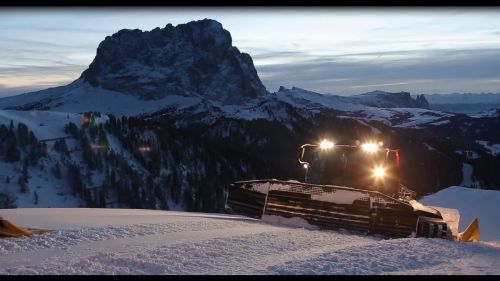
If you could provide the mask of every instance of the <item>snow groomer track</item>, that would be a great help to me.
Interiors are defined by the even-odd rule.
[[[417,208],[418,202],[412,201],[406,202],[392,198],[379,192],[338,186],[309,184],[291,181],[267,180],[258,180],[254,181],[238,181],[231,186],[227,200],[228,211],[259,219],[264,215],[274,215],[288,218],[297,217],[305,219],[308,223],[327,229],[338,229],[342,228],[367,234],[378,234],[393,238],[399,238],[412,236],[421,237],[435,237],[451,239],[451,231],[439,212],[430,208]]]

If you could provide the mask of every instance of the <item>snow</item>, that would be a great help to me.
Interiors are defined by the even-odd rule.
[[[424,143],[424,147],[425,145],[427,149],[431,151],[436,151],[438,150],[424,142],[423,145]]]
[[[111,134],[107,134],[107,139],[111,150],[120,155],[126,159],[130,166],[134,169],[139,171],[144,174],[149,174],[149,173],[136,159],[129,151],[123,148],[119,139],[115,136]]]
[[[437,214],[436,210],[435,209],[428,206],[425,206],[423,205],[419,202],[415,200],[410,200],[409,203],[413,208],[415,210],[420,210],[425,212]]]
[[[57,179],[49,170],[57,163],[63,168],[64,162],[59,161],[61,155],[53,150],[53,141],[47,141],[48,153],[48,157],[41,157],[36,167],[28,166],[29,183],[28,181],[29,192],[22,193],[17,182],[22,166],[22,162],[10,163],[6,163],[0,160],[0,192],[6,192],[17,198],[16,202],[17,206],[28,207],[75,207],[84,205],[83,200],[74,196],[68,188],[64,172],[61,179]],[[64,137],[68,137],[64,130],[65,125],[72,121],[78,126],[81,124],[82,116],[81,114],[50,111],[26,111],[0,110],[0,123],[9,126],[11,119],[16,128],[19,122],[26,124],[38,140],[44,140]],[[75,145],[76,141],[72,139],[66,139],[69,150]],[[35,205],[34,198],[35,191],[38,197],[38,201]],[[6,181],[6,177],[10,178],[9,184]]]
[[[10,108],[18,106],[31,106],[35,105],[55,111],[79,113],[90,111],[98,111],[102,113],[111,113],[118,116],[124,115],[133,116],[152,113],[165,109],[166,114],[182,114],[186,112],[193,114],[205,113],[200,121],[212,125],[221,115],[230,118],[248,120],[264,119],[271,121],[275,120],[283,124],[289,129],[294,130],[290,114],[282,103],[286,103],[295,108],[297,113],[307,118],[326,109],[342,111],[343,115],[357,120],[365,125],[372,121],[378,121],[390,126],[409,128],[418,128],[424,125],[439,125],[449,123],[448,117],[453,116],[453,114],[418,108],[385,108],[373,107],[361,104],[358,98],[316,93],[298,88],[286,89],[254,99],[247,99],[236,105],[229,105],[214,99],[210,95],[202,96],[167,95],[166,97],[156,100],[142,100],[131,95],[92,86],[81,80],[77,80],[65,86],[0,99],[0,108]],[[374,134],[381,133],[378,129],[370,126]],[[181,118],[178,123],[183,124]]]
[[[379,237],[353,234],[343,230],[335,231],[315,230],[296,218],[286,219],[267,218],[263,221],[233,215],[126,209],[52,209],[18,209],[0,210],[1,215],[20,226],[53,229],[54,233],[18,238],[0,239],[0,274],[232,274],[442,274],[499,274],[500,243],[492,242],[460,243],[442,239],[410,238],[385,240]]]
[[[443,118],[451,117],[452,114],[436,111],[424,109],[416,108],[395,108],[394,111],[404,114],[408,114],[412,117],[410,117],[394,127],[418,128],[421,126],[426,124],[431,125],[441,125],[449,122],[449,120]]]
[[[37,102],[41,101],[45,103],[44,106],[48,106],[54,111],[81,113],[88,111],[98,111],[102,113],[112,113],[118,116],[124,115],[130,116],[153,112],[168,107],[173,107],[181,109],[198,104],[202,100],[198,97],[189,97],[177,95],[171,95],[159,100],[141,100],[133,96],[114,91],[94,87],[80,80],[76,81],[66,86],[39,91],[0,99],[0,108],[13,107]]]
[[[305,219],[299,217],[295,217],[287,218],[279,216],[273,215],[268,215],[264,214],[261,219],[262,221],[267,222],[271,224],[284,225],[291,226],[308,229],[315,230],[319,229],[319,227],[314,225],[309,224]]]
[[[460,219],[459,228],[462,232],[470,224],[474,217],[478,217],[481,233],[481,240],[487,241],[491,240],[500,241],[500,226],[498,222],[498,217],[500,213],[500,191],[494,190],[487,190],[475,189],[458,186],[452,186],[430,195],[424,197],[419,201],[423,204],[429,206],[437,206],[454,209],[458,209],[460,213]]]
[[[82,123],[82,115],[80,114],[62,112],[48,111],[36,111],[38,110],[28,111],[0,110],[0,123],[9,126],[11,119],[16,127],[19,122],[23,123],[34,133],[35,137],[39,140],[63,137],[69,136],[64,131],[64,126],[70,122],[72,122],[78,125]]]
[[[455,209],[441,207],[437,207],[435,206],[432,208],[436,209],[447,223],[450,228],[453,237],[457,237],[459,232],[460,213],[459,210]]]
[[[362,120],[358,119],[356,121],[363,125],[364,125],[370,128],[373,134],[379,135],[383,134],[382,133],[379,129],[372,126]]]
[[[353,102],[349,98],[332,95],[325,95],[310,91],[294,87],[291,89],[287,89],[276,93],[276,97],[277,99],[292,105],[296,107],[306,107],[309,109],[313,109],[322,106],[329,108],[334,109],[345,111],[363,110],[369,107]]]
[[[22,165],[21,163],[11,164],[0,161],[0,192],[7,192],[17,198],[16,202],[17,206],[28,207],[73,207],[84,206],[84,201],[73,195],[67,185],[66,179],[63,177],[60,179],[55,178],[48,170],[53,167],[54,159],[40,159],[40,164],[36,167],[28,167],[29,185],[30,191],[25,193],[20,192],[20,188],[17,182]],[[33,199],[35,190],[38,197],[38,201],[36,205]],[[5,181],[6,176],[10,176],[10,181],[8,185]],[[45,166],[43,170],[38,168],[41,164]]]
[[[488,141],[477,140],[476,142],[485,148],[490,154],[495,156],[500,155],[500,144],[488,144]]]
[[[456,150],[455,152],[460,155],[465,155],[467,159],[475,160],[476,159],[480,158],[479,154],[475,151],[471,150]]]
[[[348,190],[344,190],[338,189],[333,193],[326,193],[326,192],[319,194],[311,194],[311,199],[313,200],[317,200],[335,203],[338,204],[352,204],[356,200],[360,200],[367,197],[367,194],[364,192],[359,192]]]

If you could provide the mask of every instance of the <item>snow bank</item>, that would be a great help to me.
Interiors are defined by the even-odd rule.
[[[318,227],[310,224],[304,219],[299,217],[295,217],[287,218],[279,216],[271,215],[263,215],[261,219],[262,221],[274,224],[291,226],[295,227],[308,229],[317,230],[320,228]]]
[[[383,240],[377,237],[353,234],[337,231],[313,230],[297,226],[298,221],[291,227],[231,215],[128,209],[25,209],[0,210],[5,218],[24,226],[56,229],[52,234],[20,238],[0,239],[0,274],[204,274],[390,274],[499,274],[500,242],[460,243],[442,239],[411,238]]]
[[[430,195],[426,196],[419,201],[425,205],[450,208],[459,210],[460,214],[459,230],[462,231],[469,225],[474,217],[478,217],[481,234],[480,240],[486,241],[491,240],[500,241],[500,225],[499,221],[500,215],[500,191],[492,190],[484,190],[468,188],[457,186],[453,186]]]

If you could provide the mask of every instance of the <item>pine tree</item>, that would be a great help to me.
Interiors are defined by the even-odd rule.
[[[29,141],[29,134],[28,129],[26,125],[22,123],[18,123],[17,129],[17,133],[18,141],[19,145],[24,149]]]
[[[92,173],[90,169],[87,169],[85,176],[85,177],[87,181],[89,186],[92,186],[93,185],[92,178]]]
[[[114,167],[111,171],[110,180],[110,184],[112,188],[116,188],[117,183],[116,178],[115,170]]]
[[[23,163],[23,167],[22,172],[18,179],[18,183],[20,187],[20,191],[25,194],[28,190],[28,186],[27,185],[29,176],[28,173],[28,162],[26,157],[25,160]]]
[[[60,168],[59,163],[56,163],[52,169],[52,172],[54,176],[58,179],[61,179],[62,177]]]
[[[4,158],[5,162],[11,163],[19,161],[21,156],[20,152],[17,147],[17,139],[14,133],[10,131],[7,135],[6,145]]]
[[[39,200],[37,192],[35,191],[34,190],[33,197],[33,202],[36,206],[38,203],[38,198]]]
[[[104,208],[106,208],[106,202],[104,188],[102,188],[102,189],[99,193],[99,207]]]
[[[30,148],[27,156],[29,160],[29,164],[32,166],[36,166],[36,163],[37,165],[39,158],[38,160],[38,156],[37,147],[35,146],[30,146]]]
[[[77,136],[78,134],[78,127],[73,122],[69,122],[65,127],[64,131],[66,132],[64,133],[70,134],[74,136]]]
[[[17,208],[16,202],[16,198],[11,195],[12,194],[0,192],[0,209],[10,209]]]
[[[22,193],[26,193],[28,190],[27,182],[26,177],[22,174],[21,174],[18,179],[18,183],[20,187],[20,192]]]

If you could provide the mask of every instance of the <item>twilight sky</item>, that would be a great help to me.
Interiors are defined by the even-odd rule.
[[[205,18],[217,20],[231,33],[234,46],[251,55],[260,77],[268,90],[274,93],[280,85],[288,87],[294,86],[318,92],[345,95],[357,94],[375,90],[396,91],[409,91],[413,94],[465,92],[500,92],[500,8],[335,8],[183,8],[179,7],[109,8],[12,8],[1,7],[0,12],[0,97],[67,84],[78,78],[93,60],[98,45],[105,37],[125,28],[147,30],[171,24],[175,25]]]

